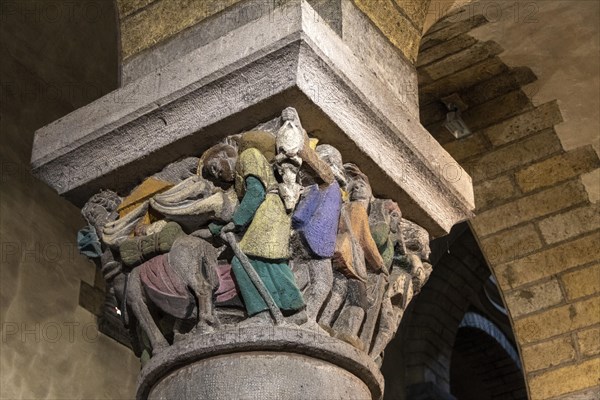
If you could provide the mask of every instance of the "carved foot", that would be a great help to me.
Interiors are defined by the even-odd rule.
[[[165,349],[169,347],[168,341],[167,343],[166,340],[163,344],[163,342],[157,343],[156,344],[152,346],[152,356],[154,356],[165,350]]]
[[[298,325],[302,325],[308,322],[308,316],[305,310],[296,313],[287,317],[285,317],[285,321],[291,323]]]
[[[269,311],[263,311],[239,323],[238,326],[240,328],[259,325],[268,325],[266,324],[272,325],[273,323]]]
[[[189,332],[193,335],[211,333],[215,331],[214,327],[202,321],[201,321]]]
[[[361,351],[364,351],[364,344],[360,339],[358,336],[345,333],[341,332],[336,332],[333,336],[350,344],[356,348]]]
[[[315,321],[313,320],[308,320],[307,322],[301,325],[302,328],[314,331],[322,335],[329,336],[330,336],[330,332],[326,330]]]

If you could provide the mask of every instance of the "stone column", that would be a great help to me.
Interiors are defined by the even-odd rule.
[[[82,210],[90,225],[84,232],[92,251],[117,299],[141,354],[153,354],[140,373],[138,398],[380,399],[385,386],[378,368],[381,352],[396,330],[404,308],[428,278],[428,237],[444,236],[454,224],[470,217],[473,206],[471,179],[418,122],[415,69],[352,2],[317,2],[319,13],[307,1],[288,1],[275,8],[260,2],[242,1],[128,62],[124,69],[123,87],[37,131],[32,156],[33,172]],[[248,222],[241,225],[239,201],[248,206],[247,192],[255,190],[263,194]],[[269,273],[284,274],[287,287],[278,289],[264,280]],[[249,291],[256,290],[268,309],[254,310]],[[226,288],[233,297],[222,300]],[[282,277],[271,278],[279,286]],[[265,232],[276,232],[264,239]]]

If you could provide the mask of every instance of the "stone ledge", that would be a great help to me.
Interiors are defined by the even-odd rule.
[[[474,202],[470,177],[415,119],[400,99],[364,65],[306,2],[291,2],[267,16],[269,25],[260,19],[247,24],[152,73],[131,83],[43,128],[36,132],[32,157],[33,173],[77,205],[102,188],[128,190],[141,179],[180,157],[200,153],[220,138],[252,127],[275,116],[286,106],[297,107],[305,127],[314,136],[339,147],[346,161],[356,162],[369,175],[374,173],[380,176],[373,188],[376,194],[394,199],[402,205],[405,216],[423,226],[434,236],[445,235],[454,224],[471,216]]]

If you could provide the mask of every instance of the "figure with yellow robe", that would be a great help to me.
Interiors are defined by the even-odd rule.
[[[276,304],[286,316],[304,308],[304,302],[288,263],[290,257],[289,242],[291,227],[291,218],[287,213],[282,200],[276,190],[277,184],[271,166],[263,154],[257,148],[247,148],[238,157],[235,173],[235,189],[241,199],[240,203],[232,218],[232,223],[223,227],[213,224],[210,228],[214,235],[224,231],[244,232],[239,244],[242,251],[247,257]],[[258,316],[258,319],[268,319],[268,306],[258,291],[237,257],[232,259],[232,269],[245,305],[248,316]]]

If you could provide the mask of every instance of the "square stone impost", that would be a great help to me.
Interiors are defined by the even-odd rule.
[[[277,116],[286,106],[296,107],[308,134],[338,148],[347,162],[355,162],[371,179],[376,196],[397,200],[405,217],[423,226],[434,236],[445,235],[454,224],[470,217],[474,206],[471,178],[421,125],[418,118],[415,69],[350,1],[330,2],[327,21],[308,2],[287,1],[279,7],[264,6],[248,9],[252,2],[243,2],[201,23],[164,45],[160,45],[133,59],[125,67],[124,86],[36,132],[32,156],[33,173],[74,203],[80,206],[94,193],[103,188],[126,192],[144,178],[183,156],[198,155],[225,136],[244,131]]]

